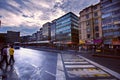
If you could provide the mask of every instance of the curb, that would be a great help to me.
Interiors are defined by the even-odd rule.
[[[116,59],[120,59],[120,56],[108,55],[97,54],[93,54],[92,56],[99,57],[111,58]]]

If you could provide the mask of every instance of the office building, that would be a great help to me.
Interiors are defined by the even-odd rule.
[[[50,40],[51,39],[50,30],[50,24],[52,23],[48,22],[44,24],[43,25],[42,30],[43,40]]]
[[[8,43],[20,42],[20,32],[11,31],[7,31],[7,39]]]
[[[33,41],[37,41],[37,33],[33,33],[31,37],[32,42]]]
[[[51,23],[51,41],[52,43],[56,41],[56,20],[53,20]]]
[[[56,20],[56,44],[59,46],[65,46],[72,47],[76,45],[78,45],[79,40],[78,35],[78,23],[79,19],[76,15],[71,12],[70,12],[66,14],[57,19]]]
[[[25,36],[21,36],[20,38],[20,42],[23,43],[31,41],[30,37],[31,39],[31,36],[29,35]]]
[[[99,0],[101,1],[101,5],[102,17],[102,26],[103,34],[104,44],[113,44],[114,46],[114,42],[116,46],[117,45],[120,45],[120,39],[119,41],[120,33],[120,0]],[[116,44],[114,41],[117,41]]]
[[[40,29],[39,32],[40,30],[39,35],[39,40],[42,41],[43,40],[43,36],[42,32],[43,34],[42,29],[41,27]]]

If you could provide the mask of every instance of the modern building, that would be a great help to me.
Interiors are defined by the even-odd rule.
[[[102,39],[101,41],[102,37],[102,33],[101,20],[102,20],[101,17],[101,12],[100,3],[97,4],[93,5],[92,5],[86,8],[81,11],[80,10],[79,16],[80,14],[79,21],[79,44],[88,44],[89,45],[101,43]]]
[[[33,33],[31,39],[33,41],[37,41],[37,33]]]
[[[51,41],[52,43],[56,41],[56,20],[53,20],[51,23]]]
[[[48,23],[43,24],[42,30],[43,40],[50,40],[51,38],[50,31],[50,27],[51,23],[50,22],[46,22]]]
[[[101,4],[102,18],[102,26],[103,34],[104,44],[113,44],[114,46],[113,42],[114,44],[114,41],[116,41],[118,42],[114,45],[120,45],[120,40],[117,39],[120,39],[120,0],[100,0]]]
[[[31,41],[30,37],[31,39],[31,36],[29,35],[25,36],[21,36],[20,38],[20,42],[23,43]]]
[[[36,34],[36,41],[40,41],[40,31],[37,31]]]
[[[66,46],[73,47],[78,44],[79,40],[78,35],[78,23],[79,19],[74,13],[70,12],[66,14],[57,19],[56,20],[56,43],[58,46],[62,46],[62,45]]]
[[[0,50],[7,41],[7,33],[0,33]]]
[[[20,32],[11,31],[7,31],[7,39],[8,43],[14,44],[12,43],[16,42],[20,42]]]
[[[40,27],[39,39],[41,42],[43,39],[43,33],[42,35],[43,31],[42,33],[43,29],[41,28]]]

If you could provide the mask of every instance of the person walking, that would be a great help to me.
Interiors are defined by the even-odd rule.
[[[11,64],[11,59],[14,63],[15,62],[14,57],[14,49],[12,45],[11,46],[9,50],[10,59],[9,60],[9,64]]]
[[[5,60],[6,64],[6,65],[10,65],[8,63],[8,59],[7,50],[8,46],[6,46],[3,48],[2,57],[3,57],[1,62],[2,64]]]

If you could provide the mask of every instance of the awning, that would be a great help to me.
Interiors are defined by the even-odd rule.
[[[86,43],[85,40],[79,40],[79,44],[85,44]]]

